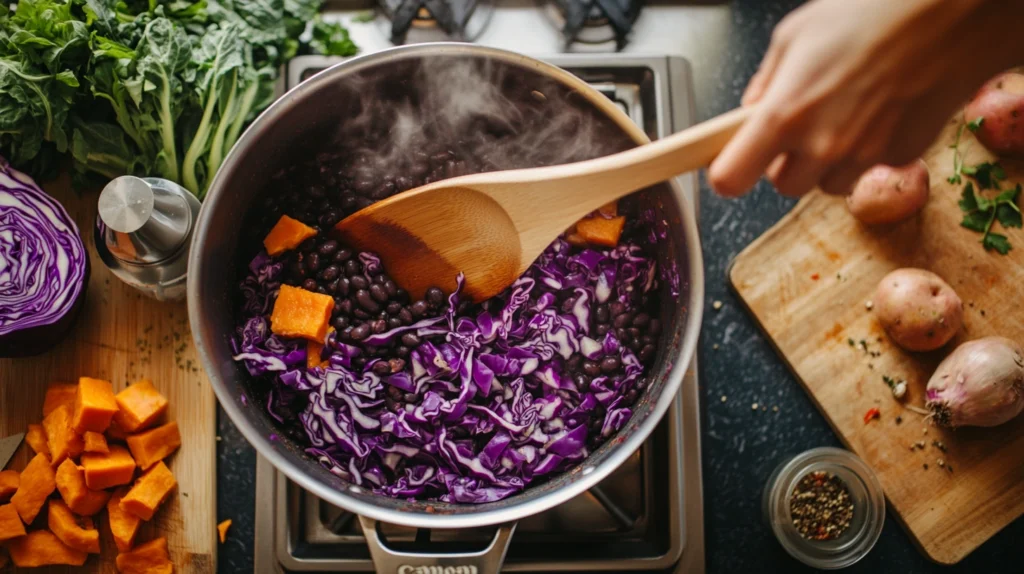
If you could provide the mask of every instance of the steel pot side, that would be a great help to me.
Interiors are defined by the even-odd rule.
[[[558,505],[582,493],[604,479],[638,449],[660,421],[678,391],[695,352],[702,315],[704,292],[702,255],[694,210],[674,179],[644,192],[668,227],[669,244],[659,247],[659,263],[677,266],[679,278],[677,306],[665,305],[662,314],[666,328],[647,389],[626,426],[573,470],[502,501],[478,505],[396,500],[345,482],[302,451],[303,447],[280,435],[262,405],[248,399],[245,368],[232,360],[231,338],[235,327],[239,276],[235,272],[240,228],[256,191],[262,189],[291,149],[328,121],[336,108],[337,87],[365,72],[423,58],[478,58],[513,68],[582,95],[600,116],[606,117],[635,145],[649,141],[645,133],[607,98],[570,73],[546,63],[513,52],[467,44],[445,43],[403,46],[354,58],[317,74],[280,98],[256,119],[231,150],[213,180],[199,216],[189,262],[188,293],[189,318],[199,357],[222,407],[243,435],[271,464],[304,489],[331,504],[371,519],[418,528],[467,528],[510,523]]]

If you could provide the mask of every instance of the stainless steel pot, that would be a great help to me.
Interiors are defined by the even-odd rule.
[[[586,114],[607,133],[621,139],[621,149],[648,141],[644,133],[612,102],[567,71],[519,54],[467,44],[424,44],[400,47],[352,59],[314,76],[279,99],[251,125],[225,160],[212,184],[197,222],[189,265],[188,302],[193,335],[203,364],[223,408],[250,443],[277,468],[303,488],[326,501],[360,516],[378,571],[406,574],[498,571],[516,521],[560,504],[596,485],[638,449],[658,423],[678,391],[696,347],[702,313],[703,275],[701,252],[693,209],[674,180],[643,191],[643,200],[667,231],[658,253],[659,265],[677,268],[679,282],[662,281],[662,324],[667,325],[645,395],[638,401],[628,425],[571,471],[502,501],[479,505],[402,501],[378,495],[340,479],[303,452],[303,446],[280,436],[262,404],[247,399],[247,371],[232,360],[230,343],[236,319],[239,276],[235,262],[254,254],[256,246],[240,244],[240,230],[254,197],[280,168],[329,141],[325,131],[351,120],[352,107],[346,104],[369,79],[393,76],[397,82],[422,63],[485,63],[490,71],[507,72],[549,97],[559,95],[581,102]],[[467,528],[500,525],[493,544],[480,553],[451,556],[402,554],[386,548],[377,534],[377,521],[421,528]]]

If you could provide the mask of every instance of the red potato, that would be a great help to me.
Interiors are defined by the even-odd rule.
[[[848,209],[855,218],[867,225],[874,225],[895,223],[911,217],[925,205],[929,196],[930,180],[927,166],[923,161],[917,160],[909,164],[897,167],[878,165],[873,167],[862,175],[847,198]]]
[[[965,108],[964,113],[965,121],[970,122],[983,117],[981,125],[975,133],[978,140],[989,150],[998,155],[1006,157],[1024,158],[1024,72],[1005,72],[988,81]]]
[[[891,339],[899,346],[910,351],[930,351],[943,346],[958,332],[962,325],[963,311],[962,302],[954,290],[941,278],[932,272],[920,269],[904,268],[889,273],[878,284],[873,302],[877,318]]]

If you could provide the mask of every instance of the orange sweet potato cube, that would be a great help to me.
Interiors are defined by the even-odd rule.
[[[149,379],[142,379],[127,387],[116,395],[115,399],[119,410],[114,416],[114,422],[124,431],[128,433],[134,433],[149,427],[161,416],[166,412],[168,401],[155,387]]]
[[[23,521],[27,524],[31,523],[35,518],[48,498],[56,488],[55,473],[46,455],[37,454],[28,464],[21,474],[18,489],[12,497],[11,502],[17,510]]]
[[[225,543],[227,538],[227,534],[232,524],[232,519],[227,519],[217,524],[217,528],[218,532],[219,540],[221,544]]]
[[[120,502],[121,509],[144,520],[150,520],[158,508],[176,487],[176,480],[165,464],[161,461],[140,477]]]
[[[81,458],[81,464],[84,470],[85,482],[88,488],[94,490],[99,490],[130,483],[134,475],[136,464],[127,448],[118,445],[111,445],[109,454],[89,453],[83,454]]]
[[[19,484],[19,472],[12,470],[0,471],[0,501],[6,501],[17,491]]]
[[[72,427],[72,407],[62,404],[45,417],[42,424],[47,440],[47,444],[51,460],[55,467],[66,458],[76,458],[84,451],[84,445],[80,436]]]
[[[63,500],[75,514],[83,516],[91,516],[103,509],[111,495],[103,490],[93,490],[88,488],[85,482],[84,473],[72,460],[66,459],[58,468],[56,474],[56,487]]]
[[[25,528],[17,510],[13,504],[0,505],[0,542],[26,535]]]
[[[609,218],[599,216],[584,219],[577,222],[576,227],[576,233],[578,234],[591,245],[597,245],[609,247],[615,247],[617,244],[625,223],[625,216],[620,216]]]
[[[313,292],[282,284],[271,315],[271,330],[276,334],[286,337],[302,337],[317,342],[323,342],[326,336],[330,317],[335,302],[331,296]]]
[[[116,567],[121,574],[171,574],[174,569],[169,557],[167,538],[161,537],[140,545],[133,550],[121,553],[116,557]]]
[[[129,448],[139,467],[144,471],[165,458],[179,448],[181,444],[181,436],[176,421],[139,434],[128,436],[126,440]]]
[[[32,448],[35,453],[41,453],[50,456],[45,430],[41,424],[29,424],[27,430],[24,441]]]
[[[129,489],[125,486],[115,490],[107,504],[108,521],[111,533],[119,552],[127,552],[132,549],[137,534],[142,521],[136,516],[122,510],[119,504]]]
[[[307,343],[307,368],[310,369],[327,366],[330,363],[322,358],[322,351],[324,347],[324,344],[316,341],[308,340]]]
[[[72,424],[73,428],[80,433],[90,431],[101,433],[107,429],[113,416],[118,410],[111,383],[107,381],[82,376],[79,380],[78,390],[75,396],[75,403],[74,416]]]
[[[263,241],[265,247],[269,255],[274,256],[295,248],[305,240],[316,235],[316,230],[286,215],[282,215],[278,221]]]
[[[99,532],[94,526],[91,518],[76,516],[64,502],[58,499],[50,500],[48,511],[48,526],[52,533],[67,546],[73,549],[89,553],[100,554]]]
[[[91,431],[87,431],[83,434],[84,452],[109,454],[109,447],[105,435]]]
[[[47,417],[50,413],[62,405],[68,405],[73,411],[75,395],[77,391],[77,385],[65,383],[53,383],[48,386],[44,401],[43,410],[43,418]]]
[[[63,565],[80,566],[84,564],[88,556],[86,552],[73,549],[67,546],[49,530],[36,530],[22,537],[9,541],[7,544],[12,562],[18,567],[37,567],[51,565]]]

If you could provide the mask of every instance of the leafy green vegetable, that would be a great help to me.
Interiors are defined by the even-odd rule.
[[[994,250],[1003,255],[1005,255],[1013,248],[1006,237],[1006,236],[996,233],[992,233],[990,232],[985,235],[982,240],[983,247],[987,250]]]
[[[991,199],[976,193],[972,181],[967,181],[958,204],[964,215],[961,223],[962,227],[984,234],[981,241],[985,250],[993,250],[1005,255],[1012,247],[1007,237],[1001,234],[992,232],[992,227],[996,221],[1005,228],[1022,228],[1022,214],[1017,202],[1023,188],[1019,183],[1015,188],[1003,190]],[[981,178],[989,185],[993,185],[998,189],[998,182],[1006,178],[1004,171],[997,163],[987,163],[964,169],[963,173],[973,175],[979,182],[979,188],[983,190]]]
[[[280,67],[299,52],[350,56],[358,51],[343,26],[323,22],[318,15],[322,0],[20,0],[13,12],[0,6],[0,153],[35,177],[56,164],[57,154],[71,153],[78,174],[97,173],[109,178],[128,173],[159,176],[177,181],[202,198],[209,182],[246,124],[271,102]],[[309,27],[307,42],[299,41]]]

